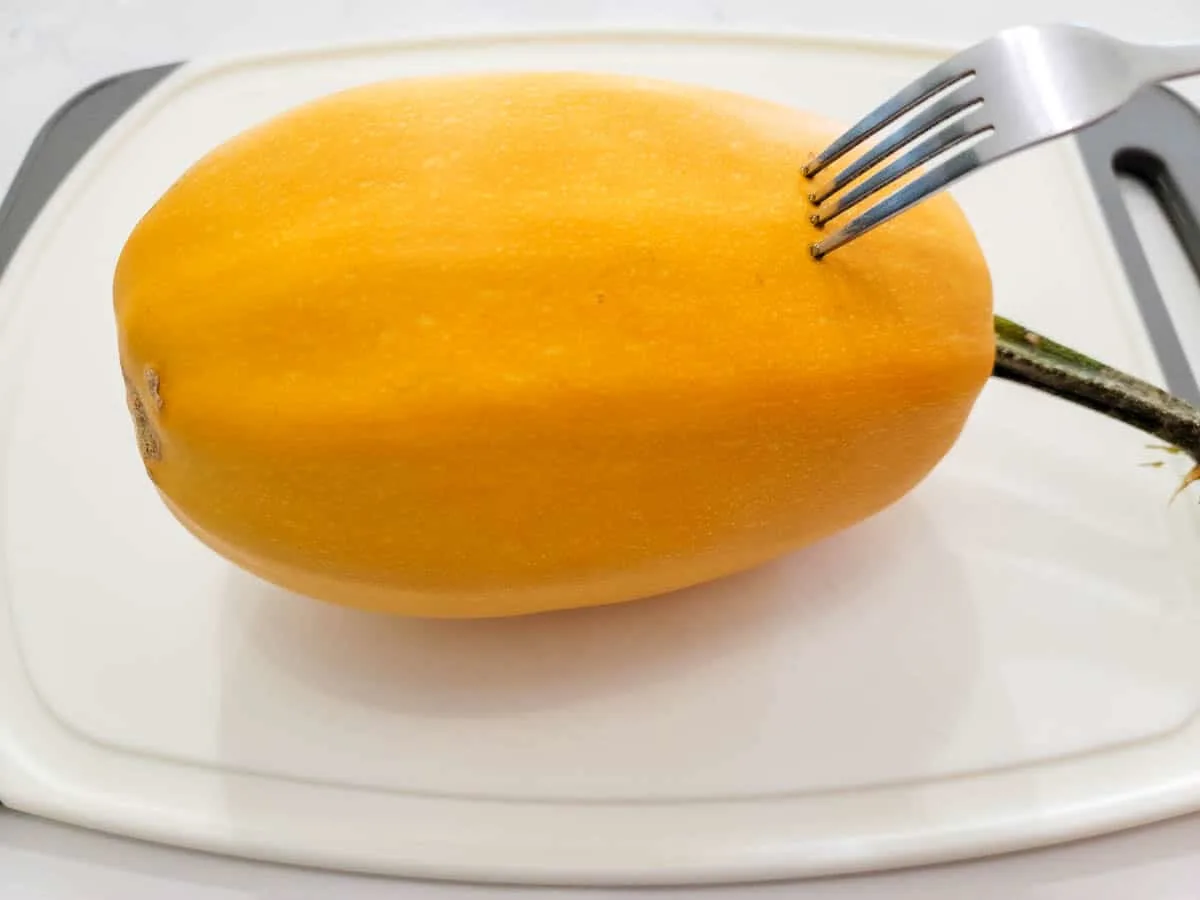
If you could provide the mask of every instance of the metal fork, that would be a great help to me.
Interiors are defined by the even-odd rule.
[[[817,181],[808,198],[818,207],[810,218],[818,227],[857,206],[911,171],[940,156],[932,167],[811,246],[811,254],[818,260],[980,167],[1021,150],[1077,130],[1115,111],[1143,85],[1200,73],[1200,45],[1133,45],[1085,27],[1065,24],[1015,27],[962,51],[930,70],[865,116],[802,168],[809,180],[914,109],[914,116],[823,182]],[[903,149],[900,155],[862,180],[871,170]]]

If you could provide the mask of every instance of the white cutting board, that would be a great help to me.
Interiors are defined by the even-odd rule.
[[[318,865],[439,877],[560,883],[721,881],[851,871],[997,852],[1090,834],[1200,807],[1200,579],[1194,502],[1166,503],[1178,472],[1137,467],[1152,456],[1142,435],[1069,405],[1004,383],[988,386],[959,444],[926,482],[891,510],[822,544],[755,571],[664,598],[603,609],[504,621],[438,622],[379,619],[286,594],[232,568],[186,535],[159,503],[137,460],[115,356],[109,282],[118,251],[137,218],[184,168],[219,141],[273,113],[333,89],[385,77],[465,69],[568,68],[635,72],[726,86],[849,119],[931,64],[934,52],[784,36],[595,34],[388,44],[185,67],[156,88],[95,147],[43,212],[0,285],[0,605],[0,795],[10,806],[77,823],[191,846]],[[994,272],[997,309],[1130,370],[1157,377],[1151,351],[1072,144],[1034,150],[957,188]]]

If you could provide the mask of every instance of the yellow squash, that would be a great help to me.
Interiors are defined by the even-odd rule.
[[[945,193],[817,263],[806,249],[815,237],[800,167],[837,129],[804,113],[746,96],[679,84],[609,75],[517,73],[411,79],[356,88],[296,108],[221,145],[183,175],[137,225],[122,253],[113,284],[121,363],[146,469],[175,515],[214,550],[264,578],[313,597],[393,613],[446,617],[497,616],[631,600],[745,569],[851,525],[899,499],[950,449],[993,365],[991,290],[985,262],[964,216]]]

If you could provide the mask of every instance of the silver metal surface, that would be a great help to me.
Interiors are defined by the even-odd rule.
[[[812,255],[818,260],[980,167],[1037,144],[1078,130],[1116,111],[1143,86],[1200,72],[1200,46],[1131,44],[1081,26],[1054,24],[1012,28],[958,53],[913,81],[846,131],[804,167],[804,174],[815,181],[809,197],[816,207],[811,220],[821,227],[928,162],[928,169],[811,246]],[[909,113],[913,116],[824,181],[816,176]]]

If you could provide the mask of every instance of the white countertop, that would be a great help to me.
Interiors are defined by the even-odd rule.
[[[435,32],[594,26],[700,26],[766,30],[779,27],[825,33],[856,33],[943,42],[967,42],[1014,23],[1070,19],[1094,25],[1131,39],[1200,41],[1200,6],[1193,0],[1010,0],[994,6],[946,0],[860,0],[856,3],[817,3],[812,0],[692,0],[557,2],[553,0],[442,0],[431,8],[385,0],[211,0],[204,4],[163,0],[2,0],[0,16],[0,188],[6,188],[37,129],[66,98],[93,81],[121,70],[199,56],[336,40]],[[518,890],[362,878],[226,859],[121,840],[0,811],[0,895],[6,899],[73,900],[80,898],[219,900],[241,897],[435,898],[477,900],[526,893]],[[1198,815],[1087,842],[989,860],[872,876],[704,891],[703,897],[788,897],[845,900],[862,897],[923,898],[1005,897],[1050,900],[1195,897],[1200,883],[1200,819]],[[697,896],[694,890],[639,892],[542,890],[528,892],[544,897]]]

